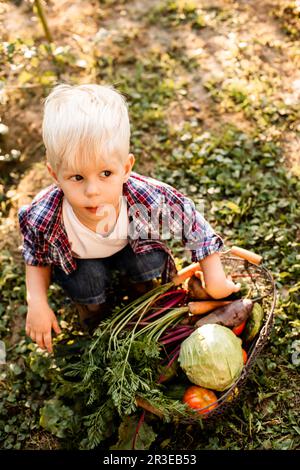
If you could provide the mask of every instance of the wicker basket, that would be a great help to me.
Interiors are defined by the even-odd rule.
[[[217,407],[206,413],[205,418],[215,416],[220,414],[230,407],[232,403],[237,397],[242,387],[246,381],[250,370],[266,343],[270,334],[273,324],[275,304],[276,304],[276,291],[274,281],[270,272],[263,266],[258,266],[240,258],[230,257],[224,256],[223,262],[226,272],[234,274],[234,282],[242,282],[247,275],[247,282],[250,286],[252,291],[251,298],[261,298],[261,305],[265,313],[263,325],[258,336],[252,342],[248,350],[248,360],[244,367],[240,376],[230,388],[220,396],[217,402]]]
[[[216,406],[212,409],[210,404],[207,408],[201,408],[201,415],[198,410],[192,410],[186,413],[186,417],[180,416],[180,422],[193,422],[201,418],[210,419],[219,415],[232,406],[233,401],[235,401],[240,394],[241,389],[247,379],[249,372],[267,341],[273,325],[274,310],[276,302],[276,291],[274,281],[270,272],[262,265],[257,265],[238,257],[222,255],[222,263],[227,274],[232,276],[235,282],[243,282],[247,279],[247,285],[250,289],[250,293],[249,298],[259,301],[264,311],[264,321],[259,333],[249,346],[248,351],[248,358],[240,376],[231,387],[220,395],[216,403]],[[137,398],[137,404],[141,407],[157,415],[158,417],[163,418],[162,413],[154,408],[144,400]],[[179,417],[174,416],[174,421]]]

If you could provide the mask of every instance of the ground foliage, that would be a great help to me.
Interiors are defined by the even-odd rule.
[[[275,323],[269,343],[253,368],[239,401],[233,403],[230,411],[216,420],[195,425],[164,423],[147,413],[136,444],[137,448],[166,449],[298,449],[300,430],[296,420],[299,409],[299,354],[300,254],[299,168],[294,160],[299,138],[299,79],[293,73],[299,66],[299,7],[297,1],[249,2],[219,1],[213,2],[176,0],[149,2],[103,0],[99,2],[84,2],[83,9],[92,7],[97,34],[86,35],[82,27],[72,43],[54,22],[55,14],[50,11],[49,18],[54,30],[54,43],[48,44],[41,32],[36,36],[3,37],[0,44],[1,82],[0,97],[5,113],[0,124],[0,205],[1,229],[6,237],[1,242],[0,289],[0,333],[7,350],[7,363],[0,366],[0,447],[6,449],[89,448],[99,444],[105,448],[129,448],[141,413],[135,414],[121,423],[111,400],[93,414],[87,412],[88,393],[77,389],[76,379],[65,381],[64,366],[77,363],[92,339],[80,330],[71,305],[57,285],[50,286],[49,302],[58,315],[64,332],[57,338],[55,359],[43,353],[24,336],[24,320],[26,312],[24,268],[15,244],[20,242],[12,222],[24,173],[43,157],[40,135],[27,135],[26,109],[38,106],[53,84],[62,81],[77,83],[92,81],[113,83],[128,99],[132,124],[132,149],[137,158],[137,170],[159,178],[188,194],[204,210],[204,214],[229,245],[234,244],[254,250],[264,256],[266,266],[273,272],[278,292]],[[189,262],[188,254],[176,243],[171,243],[179,267]],[[32,2],[20,2],[23,14],[32,17]],[[254,33],[244,33],[251,20]],[[100,437],[94,426],[102,420]],[[129,18],[129,24],[122,28],[122,18]],[[272,25],[265,32],[261,23]]]

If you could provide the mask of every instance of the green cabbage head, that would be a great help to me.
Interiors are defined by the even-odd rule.
[[[179,361],[181,367],[191,382],[197,385],[217,391],[223,391],[229,388],[239,376],[243,368],[242,341],[229,328],[216,324],[208,324],[200,327],[182,342],[180,350]]]

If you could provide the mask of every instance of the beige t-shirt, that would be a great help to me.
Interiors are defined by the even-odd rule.
[[[65,197],[63,197],[62,213],[63,221],[72,250],[73,256],[81,258],[103,258],[111,256],[125,247],[128,243],[128,225],[129,223],[127,211],[127,204],[126,199],[122,197],[119,215],[113,230],[106,236],[100,234],[93,231],[81,223],[75,214],[71,206]]]

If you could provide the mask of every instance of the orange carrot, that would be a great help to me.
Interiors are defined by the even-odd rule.
[[[185,280],[193,275],[195,271],[197,271],[201,270],[201,268],[199,262],[197,262],[188,266],[177,272],[177,273],[172,280],[172,281],[176,287],[177,286],[183,283]]]
[[[204,301],[200,301],[190,302],[188,304],[189,310],[192,315],[199,315],[207,313],[217,308],[222,307],[228,304],[232,303],[232,301],[209,300],[208,300]]]

